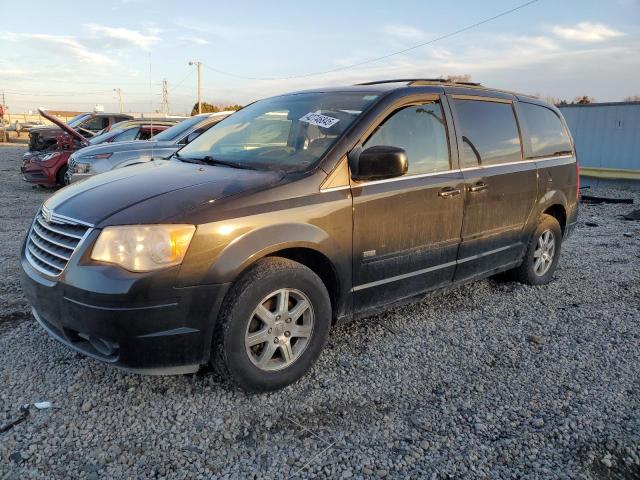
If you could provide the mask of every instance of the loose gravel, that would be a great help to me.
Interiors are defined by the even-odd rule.
[[[280,392],[250,396],[223,383],[211,372],[175,377],[149,377],[127,374],[76,354],[49,338],[31,319],[18,283],[20,243],[37,207],[52,192],[34,188],[21,181],[18,170],[24,147],[0,146],[0,234],[2,263],[0,276],[0,431],[0,478],[553,478],[627,479],[640,477],[640,222],[626,221],[618,216],[638,206],[640,194],[614,190],[592,189],[589,193],[634,197],[635,205],[583,205],[577,230],[563,247],[562,259],[553,283],[539,288],[487,279],[420,302],[334,329],[325,352],[307,377]],[[52,402],[51,408],[20,407],[42,401]]]

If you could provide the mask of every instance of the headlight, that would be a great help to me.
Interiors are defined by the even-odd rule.
[[[107,159],[111,157],[112,155],[112,153],[103,153],[99,154],[87,155],[82,155],[82,159]]]
[[[130,271],[137,272],[149,271],[180,264],[185,255],[196,228],[194,225],[141,225],[106,227],[101,233],[91,253],[91,259],[116,264]]]
[[[60,155],[62,153],[60,152],[55,152],[46,154],[42,155],[39,155],[33,158],[35,159],[35,160],[44,162],[56,157]]]
[[[87,163],[74,163],[72,169],[72,173],[85,174],[90,173],[91,169],[91,164]]]

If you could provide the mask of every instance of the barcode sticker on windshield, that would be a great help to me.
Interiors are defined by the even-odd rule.
[[[325,128],[329,128],[339,122],[339,119],[331,117],[316,113],[311,112],[298,119],[303,122]]]

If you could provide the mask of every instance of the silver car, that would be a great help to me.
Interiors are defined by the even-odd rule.
[[[83,148],[73,153],[68,160],[67,183],[76,182],[94,175],[123,167],[156,159],[166,159],[188,143],[233,112],[227,111],[215,113],[209,113],[193,116],[160,133],[148,141],[135,141],[96,145]]]

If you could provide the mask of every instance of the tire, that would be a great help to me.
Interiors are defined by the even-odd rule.
[[[246,391],[261,392],[279,389],[295,382],[305,374],[317,359],[327,339],[331,322],[331,304],[328,292],[321,279],[311,270],[302,264],[280,257],[268,257],[260,260],[239,278],[228,293],[223,302],[212,344],[211,364],[227,380]],[[285,299],[289,299],[284,310]]]
[[[562,240],[562,233],[561,228],[556,218],[547,214],[542,214],[539,219],[538,225],[529,242],[522,264],[511,272],[514,279],[522,283],[530,285],[541,285],[549,283],[551,281],[559,260]],[[542,263],[538,263],[538,258],[543,256]],[[551,257],[549,260],[549,253],[552,249]],[[543,247],[544,243],[548,247]],[[545,252],[547,256],[542,255]]]
[[[67,179],[66,178],[66,174],[68,170],[68,167],[69,166],[65,165],[59,169],[56,175],[56,180],[58,185],[60,186],[64,186],[68,185]]]

